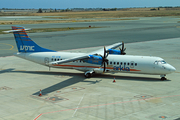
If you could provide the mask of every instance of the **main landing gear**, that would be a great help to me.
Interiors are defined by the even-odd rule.
[[[86,78],[90,78],[92,75],[89,73],[88,73],[84,75]]]
[[[162,81],[167,80],[165,77],[167,75],[160,75]]]
[[[84,76],[87,78],[89,78],[93,76],[94,72],[95,71],[89,71],[85,72]]]

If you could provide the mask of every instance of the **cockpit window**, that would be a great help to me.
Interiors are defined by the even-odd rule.
[[[161,62],[162,64],[166,64],[166,63],[163,59]]]
[[[153,63],[155,64],[165,64],[167,63],[163,60],[158,60]]]

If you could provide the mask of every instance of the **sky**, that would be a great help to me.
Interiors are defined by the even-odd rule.
[[[147,7],[172,6],[180,6],[180,0],[0,0],[0,8],[36,8],[34,9],[43,8],[61,9],[72,8],[121,8],[140,7]]]

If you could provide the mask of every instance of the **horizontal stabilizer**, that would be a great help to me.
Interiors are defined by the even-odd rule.
[[[30,29],[21,29],[15,30],[3,31],[4,33],[8,33],[17,32],[24,31],[33,30],[29,28]]]

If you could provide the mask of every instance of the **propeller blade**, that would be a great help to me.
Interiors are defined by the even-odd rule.
[[[103,73],[104,73],[106,69],[105,62],[104,63],[104,68]]]
[[[104,45],[104,59],[106,54],[106,49]]]
[[[103,74],[105,72],[106,68],[106,62],[108,66],[108,59],[105,59],[108,57],[109,53],[106,54],[106,49],[104,45],[104,56],[100,55],[102,58],[102,63],[101,67],[104,66],[103,70]]]
[[[109,54],[108,52],[105,58],[107,58]]]
[[[124,42],[122,40],[122,49],[124,52]]]
[[[108,64],[108,59],[106,62],[107,66]]]

